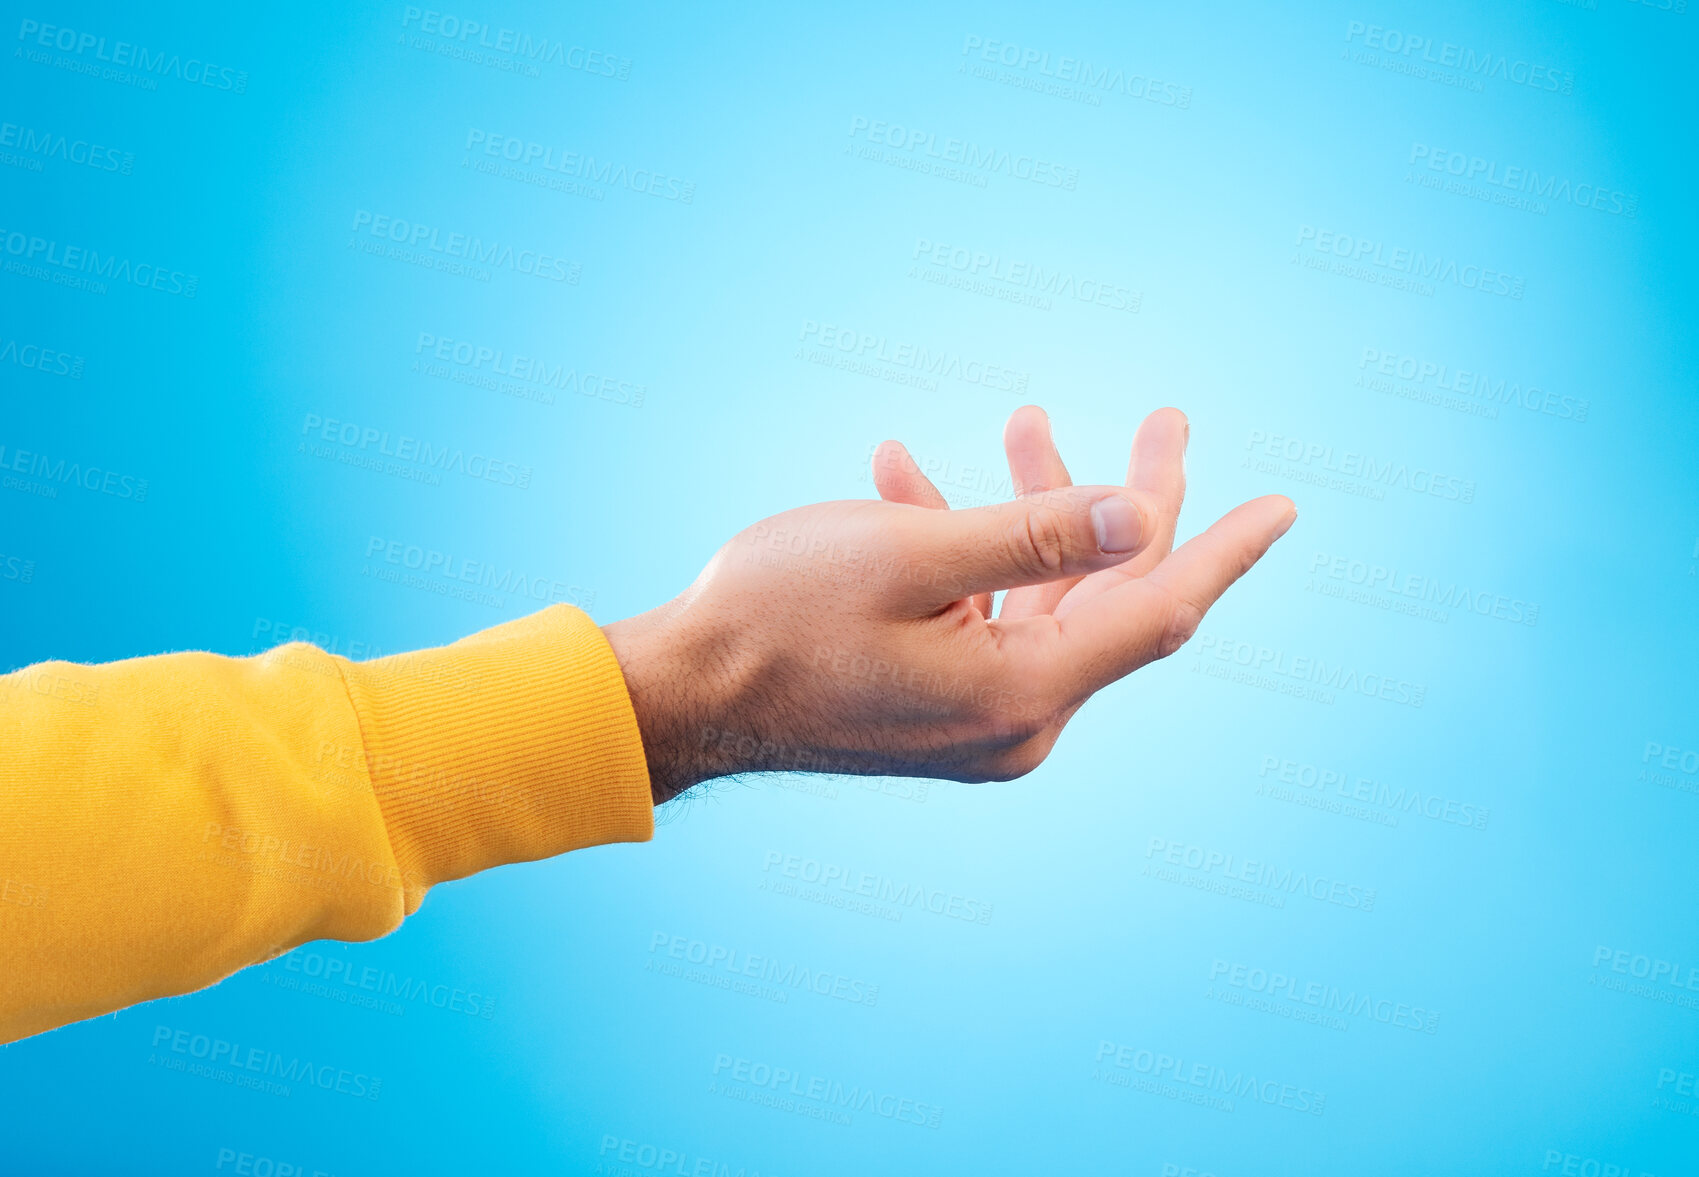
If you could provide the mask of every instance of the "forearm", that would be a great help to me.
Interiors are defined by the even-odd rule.
[[[237,660],[190,652],[91,666],[47,662],[0,678],[0,874],[36,898],[33,906],[0,909],[0,1041],[7,1041],[144,1000],[188,991],[310,938],[370,939],[391,930],[403,915],[402,888],[360,753],[360,733],[340,675],[330,657],[306,647],[284,647],[260,658]]]
[[[435,883],[596,843],[647,839],[653,831],[647,776],[635,722],[613,654],[588,617],[560,606],[442,648],[355,664],[299,643],[243,660],[189,652],[88,667],[49,662],[0,678],[0,866],[0,918],[0,1042],[143,1000],[190,991],[313,938],[368,940],[393,930]]]

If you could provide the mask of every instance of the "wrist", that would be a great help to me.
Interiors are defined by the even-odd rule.
[[[748,769],[721,741],[747,677],[736,669],[742,660],[735,637],[674,601],[643,614],[601,627],[620,666],[642,738],[654,805],[660,805],[702,781]]]

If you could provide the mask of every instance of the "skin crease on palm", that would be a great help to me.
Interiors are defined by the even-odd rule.
[[[1011,415],[1003,437],[1017,499],[990,507],[953,511],[897,441],[884,442],[872,459],[879,500],[836,501],[797,508],[755,524],[724,545],[685,593],[655,610],[602,627],[628,681],[658,805],[704,779],[746,772],[787,770],[945,778],[967,782],[1013,779],[1041,764],[1071,716],[1099,689],[1178,649],[1195,631],[1205,612],[1293,524],[1297,509],[1285,496],[1269,495],[1241,505],[1173,551],[1185,481],[1186,417],[1172,407],[1153,412],[1137,430],[1125,485],[1073,487],[1041,408],[1026,405]],[[992,592],[1008,589],[998,615],[991,617]]]

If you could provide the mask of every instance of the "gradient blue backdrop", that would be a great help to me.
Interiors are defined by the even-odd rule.
[[[540,606],[527,596],[402,575],[414,549],[537,579],[606,622],[663,602],[743,525],[804,501],[872,495],[866,461],[878,440],[902,438],[961,507],[1006,496],[999,429],[1017,404],[1044,404],[1076,478],[1118,480],[1138,420],[1170,402],[1191,415],[1187,534],[1245,497],[1278,490],[1300,503],[1298,525],[1177,656],[1101,694],[1029,779],[986,787],[787,776],[721,784],[665,822],[651,845],[606,847],[440,887],[398,933],[371,945],[314,944],[207,991],[59,1030],[0,1050],[0,1170],[13,1174],[566,1173],[1669,1174],[1699,1171],[1699,989],[1692,872],[1699,817],[1694,169],[1696,15],[1683,2],[1049,6],[457,5],[453,7],[5,4],[0,92],[0,668],[194,648],[246,655],[295,636],[359,657],[437,644]],[[329,1063],[382,1082],[376,1100],[301,1085],[270,1094],[171,1067],[161,1027]],[[381,216],[560,260],[559,281],[495,263],[461,274],[372,233]],[[496,460],[502,478],[360,465],[383,443],[323,439],[329,421]],[[714,948],[843,978],[860,1003],[780,985],[782,999],[734,991]],[[889,902],[868,914],[784,874],[863,871],[986,922]],[[80,289],[69,246],[163,269],[162,290],[119,279]],[[1248,861],[1344,885],[1343,903],[1226,879]],[[118,474],[110,487],[20,474],[18,452]],[[593,159],[514,175],[496,136]],[[574,374],[553,387],[489,374],[497,350]],[[962,361],[935,378],[887,360],[905,344]],[[1458,265],[1411,289],[1398,250]],[[101,61],[121,41],[147,47],[152,70]],[[1485,268],[1519,297],[1469,287]],[[1063,274],[1047,294],[1009,276]]]

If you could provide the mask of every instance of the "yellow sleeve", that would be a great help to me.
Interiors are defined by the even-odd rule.
[[[192,991],[312,939],[367,940],[386,935],[418,907],[428,887],[504,863],[539,859],[595,844],[648,840],[654,831],[649,779],[637,723],[617,661],[600,630],[579,609],[560,604],[436,649],[355,663],[296,642],[248,659],[182,652],[91,666],[46,662],[0,677],[0,1043],[154,998]]]

